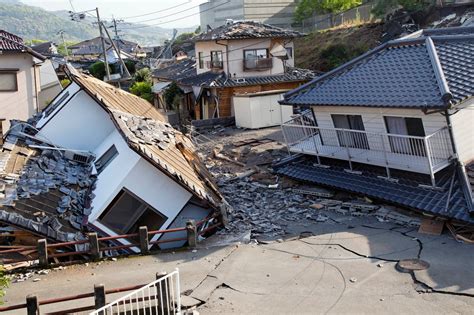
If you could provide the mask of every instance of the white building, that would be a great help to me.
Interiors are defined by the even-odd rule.
[[[474,130],[472,126],[474,119],[474,80],[472,74],[474,67],[474,28],[457,28],[424,30],[404,38],[386,43],[299,88],[287,93],[281,104],[304,107],[308,109],[306,113],[282,125],[289,150],[295,154],[303,154],[303,160],[281,167],[279,172],[295,178],[366,195],[437,216],[465,222],[474,222],[470,214],[474,211],[472,189],[465,167],[474,161]]]
[[[63,91],[56,98],[36,120],[35,127],[37,132],[32,139],[41,139],[42,156],[46,154],[44,150],[63,151],[63,159],[70,155],[71,159],[85,166],[74,173],[84,174],[78,178],[86,188],[71,195],[86,194],[91,202],[71,208],[64,204],[64,194],[76,189],[63,180],[57,188],[39,195],[45,198],[50,194],[58,194],[63,197],[59,203],[59,211],[75,217],[76,230],[87,229],[96,231],[101,235],[123,235],[137,232],[139,226],[147,226],[149,230],[161,230],[177,226],[183,227],[188,220],[212,219],[213,214],[222,217],[226,207],[225,201],[218,191],[205,167],[199,160],[189,139],[162,121],[163,117],[151,104],[144,100],[92,77],[80,74],[70,66],[68,73],[72,83]],[[21,209],[16,208],[17,201],[13,207],[0,212],[0,220],[8,223],[8,212],[21,213]],[[63,240],[70,228],[67,224],[57,225],[56,235],[64,235],[55,239]],[[20,226],[29,226],[28,215],[24,213]],[[23,192],[21,177],[16,187],[21,197]],[[165,236],[173,238],[183,236],[184,231]],[[183,245],[185,241],[171,243],[160,247]],[[26,203],[34,211],[30,197],[20,203]],[[6,146],[16,153],[15,145],[11,144]],[[151,241],[159,239],[163,235],[155,235]],[[68,173],[71,167],[64,167],[64,172]],[[11,134],[15,135],[17,130],[12,128]],[[121,239],[122,244],[130,241]],[[60,160],[67,166],[69,162]],[[53,207],[51,217],[55,216]],[[29,164],[25,161],[26,170]]]

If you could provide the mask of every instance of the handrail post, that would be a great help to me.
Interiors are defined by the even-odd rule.
[[[37,243],[37,247],[39,258],[39,264],[44,267],[47,267],[49,262],[48,259],[47,240],[45,239],[39,239]]]
[[[149,253],[149,245],[148,230],[147,226],[140,226],[139,229],[139,235],[140,249],[142,254],[146,254]]]
[[[430,173],[431,182],[433,187],[436,187],[435,175],[434,173],[433,166],[431,158],[431,152],[429,147],[429,143],[427,137],[425,137],[424,140],[425,151],[428,162],[428,165]]]
[[[352,161],[351,159],[350,150],[348,145],[349,139],[347,136],[347,132],[349,132],[345,129],[342,130],[343,134],[343,140],[345,137],[344,145],[345,145],[348,158],[349,166],[351,171],[353,171]]]
[[[106,295],[105,288],[103,284],[97,284],[95,285],[94,286],[94,294],[95,308],[96,310],[101,308],[105,306],[106,304]],[[104,312],[100,312],[100,315],[104,314]]]
[[[97,233],[93,232],[94,233],[88,233],[88,237],[90,248],[90,253],[94,260],[96,260],[100,259],[101,256],[99,244],[98,237]]]
[[[164,281],[161,281],[157,287],[158,289],[157,294],[162,306],[158,308],[158,314],[161,315],[169,314],[171,297],[169,296],[171,295],[170,284],[171,283],[170,279],[164,279]],[[164,278],[168,275],[167,272],[163,271],[162,272],[158,272],[156,275],[156,280],[159,280]]]
[[[194,220],[189,220],[186,224],[187,237],[188,245],[191,248],[195,248],[197,244],[197,228]]]
[[[321,165],[320,157],[319,154],[316,141],[315,138],[315,134],[312,134],[311,137],[313,141],[314,146],[317,159],[318,166],[319,165]],[[316,127],[311,127],[314,128],[318,133],[320,132],[319,129],[315,128]]]
[[[26,297],[26,301],[27,315],[38,315],[40,314],[39,309],[39,305],[38,301],[37,296],[33,295],[29,295]]]
[[[390,180],[391,177],[388,158],[387,152],[388,154],[386,147],[384,136],[381,133],[380,138],[382,143],[382,147],[383,149],[385,162],[386,166],[386,170],[387,178],[389,178]],[[386,138],[390,141],[388,137]]]

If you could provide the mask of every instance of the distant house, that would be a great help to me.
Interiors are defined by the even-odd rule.
[[[147,101],[96,79],[79,73],[72,68],[66,68],[72,83],[38,116],[30,124],[16,123],[7,135],[0,157],[6,197],[0,200],[0,221],[56,241],[67,241],[83,238],[83,232],[96,231],[101,235],[117,235],[135,233],[140,226],[147,226],[151,231],[184,226],[188,220],[212,222],[222,219],[228,206],[214,183],[212,177],[199,159],[190,140],[181,133],[162,121],[162,115]],[[183,231],[164,236],[156,234],[153,240],[183,237]],[[183,245],[185,241],[174,241],[159,246],[163,248]],[[130,244],[131,239],[120,239],[121,244]]]
[[[95,38],[78,43],[69,47],[71,50],[71,60],[94,59],[98,59],[103,53],[101,37],[97,37]],[[141,46],[137,43],[126,40],[121,39],[119,40],[113,40],[118,50],[125,54],[132,56],[134,58],[141,58],[146,56],[146,52],[142,50]],[[108,38],[105,38],[106,51],[113,50],[112,43]]]
[[[167,69],[158,69],[152,74],[157,81],[176,81],[187,96],[182,106],[189,110],[190,117],[197,120],[214,118],[231,117],[235,115],[234,96],[250,93],[292,89],[314,78],[315,74],[310,71],[294,68],[294,52],[293,39],[304,35],[298,32],[250,21],[229,22],[225,25],[202,34],[195,37],[195,61],[191,59],[185,63],[181,62]],[[279,106],[275,103],[268,107],[266,114],[279,112]],[[172,67],[180,67],[179,72],[175,73]],[[281,116],[277,121],[281,121]]]
[[[391,41],[286,94],[280,104],[307,107],[307,112],[281,125],[292,158],[276,167],[278,173],[296,179],[361,194],[444,219],[474,224],[473,196],[470,181],[465,166],[474,161],[474,97],[474,27],[463,27],[420,31],[401,39]]]
[[[3,131],[8,130],[10,119],[17,119],[26,120],[42,109],[45,105],[39,100],[39,95],[41,91],[41,81],[40,68],[46,59],[46,57],[24,45],[23,39],[13,34],[0,30],[0,118],[4,120],[2,124]]]
[[[50,41],[42,43],[32,46],[31,48],[35,51],[47,57],[53,56],[58,54],[58,48],[56,44]]]

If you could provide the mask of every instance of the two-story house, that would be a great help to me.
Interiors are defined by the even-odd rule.
[[[294,39],[304,35],[295,31],[253,21],[229,21],[225,24],[214,29],[210,29],[194,38],[196,55],[195,62],[188,62],[190,70],[185,72],[189,75],[182,76],[178,79],[173,78],[173,72],[166,69],[155,70],[154,77],[162,81],[176,81],[182,88],[183,92],[193,97],[186,97],[184,107],[190,109],[193,120],[206,119],[236,116],[236,123],[239,124],[239,111],[235,110],[234,97],[252,93],[253,104],[267,103],[267,100],[260,102],[260,98],[265,100],[272,91],[281,94],[302,84],[314,78],[315,74],[310,71],[294,68]],[[280,108],[276,102],[272,102],[261,115],[265,117],[270,117],[272,113],[280,115]],[[275,121],[281,122],[281,114]],[[180,73],[185,73],[184,69]],[[168,74],[166,78],[162,76]]]
[[[470,27],[421,30],[404,38],[388,42],[302,86],[286,94],[282,104],[306,107],[308,112],[281,125],[292,158],[276,167],[278,173],[297,179],[365,195],[434,216],[455,221],[474,223],[473,195],[465,166],[474,161],[474,97],[474,28]]]
[[[26,120],[39,111],[43,105],[39,100],[39,96],[41,88],[40,66],[47,58],[25,45],[22,38],[8,32],[0,30],[0,118],[4,120],[2,123],[2,128],[5,132],[9,127],[9,121],[12,119],[19,119]]]

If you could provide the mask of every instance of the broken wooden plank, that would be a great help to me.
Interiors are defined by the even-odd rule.
[[[419,229],[418,232],[424,234],[431,235],[435,235],[437,236],[442,234],[444,227],[445,221],[433,219],[423,218]]]

